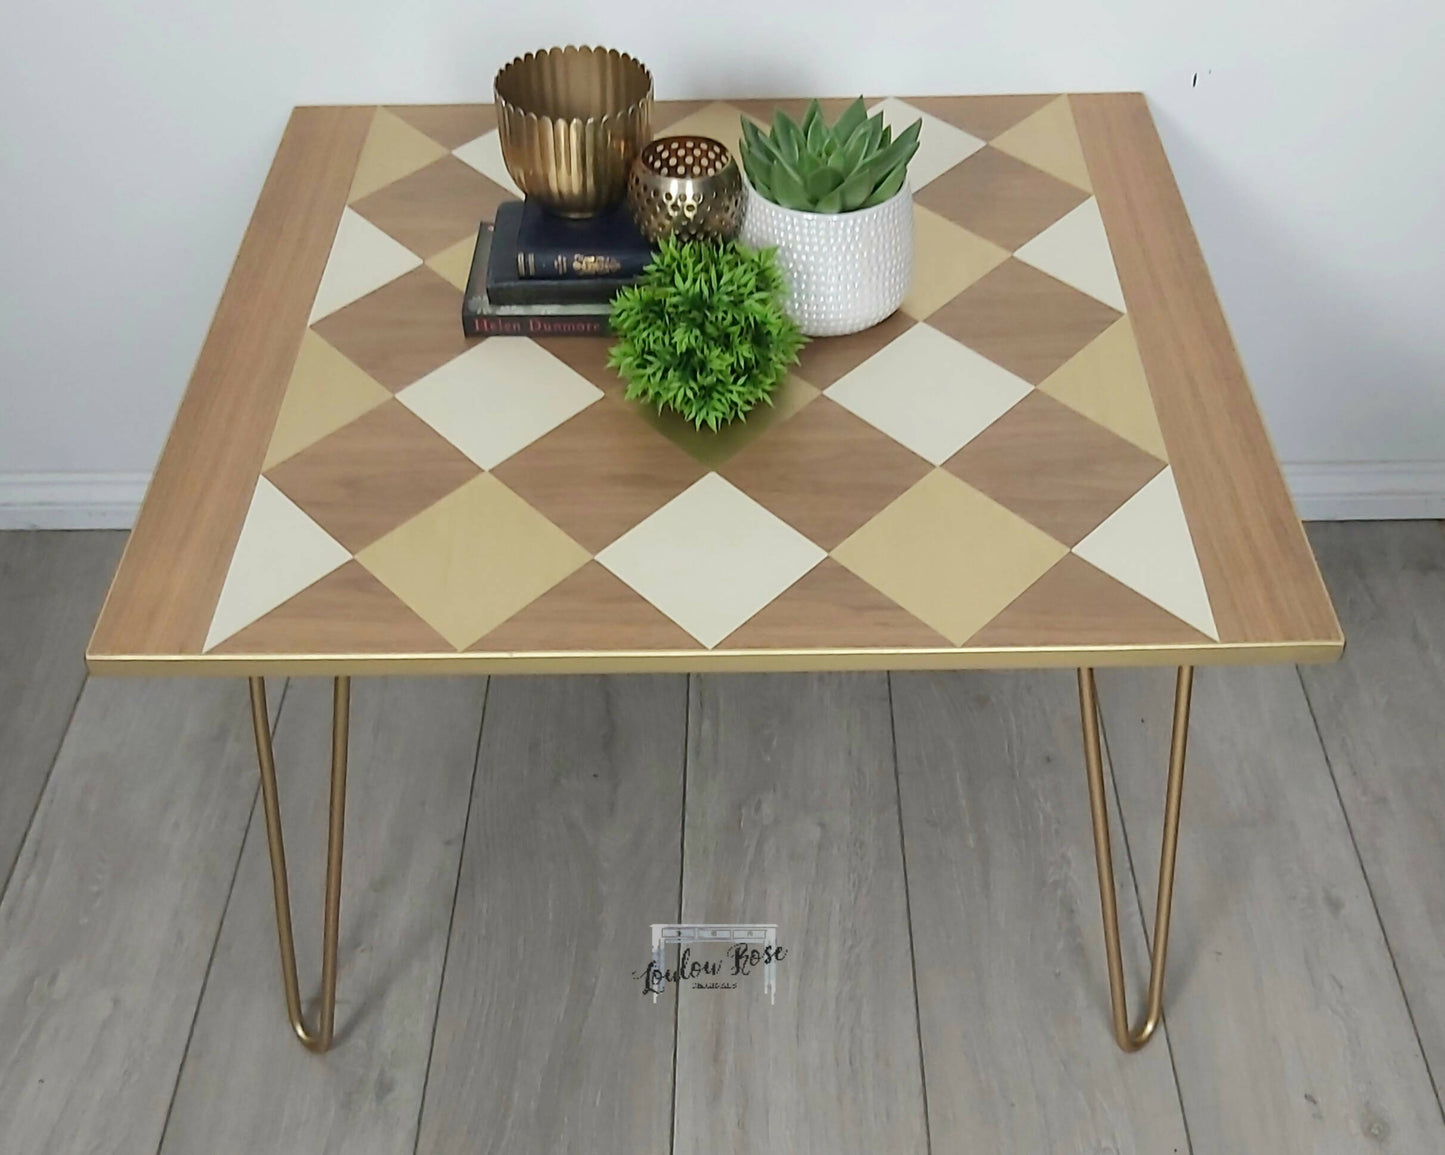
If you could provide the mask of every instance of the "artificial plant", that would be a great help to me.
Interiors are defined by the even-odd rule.
[[[743,116],[741,149],[744,168],[752,187],[765,198],[786,208],[821,213],[850,212],[883,203],[899,192],[906,178],[908,162],[917,150],[922,123],[920,118],[894,139],[880,112],[868,118],[862,98],[856,99],[830,128],[825,122],[817,99],[811,101],[800,124],[775,109],[771,131],[765,135],[751,120]]]
[[[760,402],[767,402],[806,339],[783,309],[785,286],[771,249],[753,251],[734,242],[682,241],[667,237],[635,285],[621,291],[614,300],[609,320],[619,342],[611,349],[609,363],[627,382],[626,397],[676,412],[696,427],[717,428],[743,416]]]

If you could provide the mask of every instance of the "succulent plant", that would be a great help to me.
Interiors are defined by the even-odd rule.
[[[868,118],[862,98],[853,102],[830,128],[825,122],[817,99],[811,101],[800,124],[775,109],[771,131],[765,134],[745,116],[742,120],[742,161],[749,181],[760,195],[786,208],[821,213],[848,212],[880,204],[897,194],[903,185],[909,161],[918,148],[921,118],[894,139],[880,112]]]

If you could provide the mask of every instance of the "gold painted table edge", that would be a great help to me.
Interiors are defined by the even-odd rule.
[[[288,676],[410,675],[416,676],[680,673],[748,673],[1066,669],[1102,667],[1258,665],[1331,662],[1342,654],[1343,639],[1308,642],[1216,643],[1194,645],[900,649],[869,648],[746,650],[643,650],[513,652],[439,652],[427,654],[239,654],[87,656],[90,672],[108,676]]]
[[[370,122],[371,106],[295,109],[85,657],[93,674],[247,676],[262,783],[288,1018],[300,1042],[315,1052],[331,1046],[335,1008],[350,684],[352,674],[427,674],[709,672],[1077,668],[1085,756],[1116,1042],[1127,1051],[1143,1046],[1162,1019],[1163,985],[1194,666],[1329,661],[1342,653],[1344,639],[1273,454],[1144,99],[1130,92],[1068,98],[1122,280],[1147,303],[1138,316],[1139,338],[1163,426],[1192,442],[1179,482],[1182,493],[1228,484],[1238,522],[1232,532],[1190,519],[1211,599],[1220,597],[1221,640],[1204,644],[975,647],[308,654],[204,654],[197,652],[245,512],[244,494],[255,477],[327,252]],[[1128,665],[1178,666],[1150,975],[1143,1018],[1131,1028],[1125,996],[1093,668]],[[263,676],[286,674],[332,676],[335,684],[322,981],[318,1027],[303,1020]],[[1222,585],[1230,559],[1249,565],[1260,579],[1242,600]]]

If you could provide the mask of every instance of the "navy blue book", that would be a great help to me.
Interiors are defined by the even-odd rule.
[[[486,282],[493,229],[491,222],[483,222],[480,228],[461,312],[464,333],[468,336],[521,335],[526,336],[601,335],[608,332],[610,306],[604,303],[580,303],[498,304],[489,299]]]
[[[625,203],[591,218],[572,220],[549,214],[536,202],[529,199],[524,203],[518,232],[517,271],[521,278],[559,279],[602,276],[631,278],[639,275],[653,257],[653,248],[637,228]]]
[[[486,292],[493,305],[519,305],[601,303],[610,302],[618,291],[634,283],[636,278],[631,276],[615,276],[521,277],[518,272],[519,234],[524,212],[523,201],[505,201],[497,208],[486,275]]]

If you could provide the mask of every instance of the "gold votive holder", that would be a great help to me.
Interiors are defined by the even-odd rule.
[[[731,240],[741,227],[744,198],[742,175],[728,148],[715,139],[699,136],[661,136],[643,148],[632,165],[627,190],[629,208],[641,232],[654,244],[670,235],[682,240],[704,239]]]

